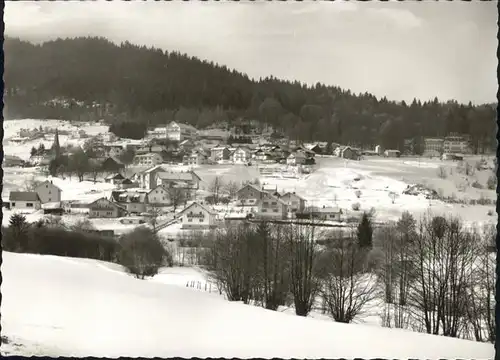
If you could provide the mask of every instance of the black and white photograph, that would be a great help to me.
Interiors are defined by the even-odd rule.
[[[264,358],[494,359],[496,338],[497,182],[498,1],[175,1],[8,1],[4,6],[1,340],[1,356]]]

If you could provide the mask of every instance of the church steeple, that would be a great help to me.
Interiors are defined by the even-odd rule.
[[[55,158],[59,158],[60,156],[60,146],[58,134],[58,130],[56,129],[55,133],[54,142],[51,149],[54,152]]]

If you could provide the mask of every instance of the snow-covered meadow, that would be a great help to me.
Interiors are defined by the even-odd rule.
[[[364,325],[338,323],[289,315],[243,304],[227,302],[215,294],[186,287],[185,282],[188,277],[171,271],[162,273],[151,280],[138,280],[126,274],[120,266],[92,260],[23,254],[4,253],[2,267],[2,336],[6,342],[2,346],[2,354],[62,356],[143,357],[221,357],[306,358],[340,357],[351,358],[468,358],[485,359],[494,357],[494,346],[489,344]]]
[[[70,145],[77,146],[83,144],[84,139],[80,139],[77,135],[79,130],[83,130],[89,137],[108,132],[108,126],[100,124],[80,123],[82,124],[73,124],[67,121],[57,120],[21,119],[23,120],[7,120],[3,122],[4,136],[3,140],[4,152],[7,155],[17,156],[23,160],[28,160],[30,156],[31,147],[37,147],[42,144],[49,149],[54,140],[50,138],[46,139],[41,138],[21,143],[11,141],[19,136],[19,132],[23,129],[32,129],[41,127],[53,130],[58,129],[59,133],[60,146],[66,146]]]

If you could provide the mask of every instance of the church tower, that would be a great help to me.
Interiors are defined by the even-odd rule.
[[[56,129],[54,140],[54,142],[51,149],[55,156],[55,158],[59,158],[61,154],[60,153],[60,145],[59,141],[58,130]]]

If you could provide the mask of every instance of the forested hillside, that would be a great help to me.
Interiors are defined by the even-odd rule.
[[[398,103],[366,93],[357,95],[337,87],[317,84],[312,88],[298,82],[286,82],[271,77],[254,81],[244,74],[217,64],[178,53],[124,43],[117,45],[103,38],[60,39],[37,45],[10,37],[5,40],[5,118],[54,118],[76,120],[95,120],[104,118],[111,122],[141,122],[149,125],[164,124],[174,118],[201,128],[224,121],[230,124],[246,119],[256,119],[262,124],[271,125],[293,138],[303,140],[332,141],[363,146],[372,146],[379,143],[388,148],[403,148],[403,139],[427,136],[443,136],[451,132],[471,134],[474,147],[481,152],[483,145],[495,149],[496,119],[496,105],[471,106],[454,102],[441,103],[437,100],[421,102],[417,98],[410,104]]]

